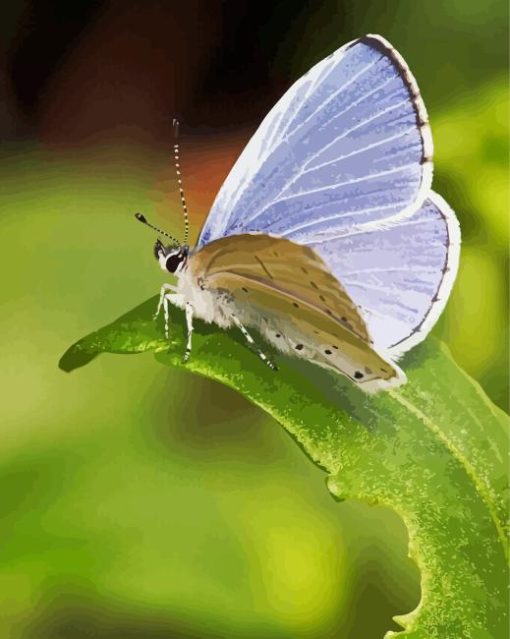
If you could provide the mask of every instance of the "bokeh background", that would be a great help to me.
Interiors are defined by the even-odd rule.
[[[308,67],[347,41],[368,32],[381,32],[399,49],[415,73],[430,114],[436,149],[435,187],[457,211],[463,231],[462,267],[449,306],[434,332],[448,343],[456,358],[497,404],[507,409],[508,367],[507,267],[508,225],[507,158],[507,3],[503,0],[391,0],[173,1],[93,0],[9,0],[0,8],[0,134],[1,349],[0,526],[0,637],[12,639],[79,639],[87,637],[137,639],[233,637],[378,639],[394,625],[391,616],[411,610],[419,601],[419,573],[406,555],[407,534],[399,518],[387,509],[351,502],[337,504],[327,495],[323,473],[315,468],[275,422],[232,392],[212,382],[161,367],[149,356],[104,356],[70,376],[57,370],[57,359],[71,342],[155,294],[164,276],[152,258],[153,237],[131,218],[139,209],[180,237],[183,227],[171,157],[173,115],[181,118],[183,174],[195,236],[229,167],[274,101]]]

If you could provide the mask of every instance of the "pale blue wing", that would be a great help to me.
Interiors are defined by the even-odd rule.
[[[395,216],[405,217],[421,204],[430,187],[432,172],[432,142],[425,109],[415,81],[401,56],[381,36],[367,36],[343,47],[319,63],[293,85],[269,113],[240,156],[219,192],[200,235],[199,246],[223,236],[254,231],[284,235],[292,230],[306,228],[317,232],[329,228],[359,226]]]
[[[435,193],[431,193],[419,210],[405,219],[370,229],[347,231],[339,227],[337,234],[332,230],[314,236],[293,238],[314,248],[326,262],[329,268],[346,289],[353,301],[360,306],[375,346],[381,349],[388,349],[396,358],[424,339],[443,311],[456,276],[460,249],[460,230],[455,214],[443,199]]]

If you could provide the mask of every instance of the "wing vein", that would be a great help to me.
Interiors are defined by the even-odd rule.
[[[423,224],[423,220],[409,221],[401,221],[401,217],[396,217],[393,224],[391,224],[391,219],[387,221],[389,227],[385,228],[384,224],[379,220],[374,223],[370,222],[353,227],[346,234],[338,234],[330,233],[325,237],[320,237],[320,236],[313,238],[313,244],[321,244],[335,239],[351,237],[362,234],[372,232],[375,230],[382,231],[391,230],[397,223],[400,229],[405,226],[414,226],[419,224]],[[305,240],[300,240],[305,243]]]
[[[406,135],[410,132],[417,130],[414,125],[396,134],[351,152],[337,157],[321,164],[316,165],[304,171],[303,175],[324,167],[354,156],[358,155],[366,151],[383,145],[388,142],[395,140]]]
[[[346,186],[384,176],[393,174],[411,167],[415,167],[416,163],[415,162],[378,172],[372,173],[367,175],[341,182],[330,184],[306,191],[304,191],[281,198],[275,202],[279,203],[304,196],[329,190],[335,188]]]
[[[402,272],[411,272],[430,273],[432,274],[437,272],[437,270],[433,268],[429,268],[423,267],[419,268],[415,268],[412,266],[405,266],[401,267],[386,267],[378,268],[376,267],[363,269],[359,269],[355,271],[344,272],[342,275],[346,277],[363,273],[379,273]]]
[[[342,211],[342,213],[336,213],[330,216],[326,216],[321,218],[317,218],[309,222],[288,229],[280,236],[285,237],[294,232],[307,228],[313,227],[318,224],[325,222],[338,220],[344,217],[353,217],[374,211],[381,211],[394,208],[405,203],[400,201],[397,201],[389,204],[375,207],[367,207],[363,209]],[[344,199],[339,202],[345,201]],[[348,201],[350,198],[346,198]]]

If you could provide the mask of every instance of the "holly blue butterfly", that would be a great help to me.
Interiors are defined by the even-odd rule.
[[[248,329],[253,328],[279,351],[303,358],[344,375],[368,392],[395,387],[407,380],[397,363],[398,357],[425,338],[443,310],[455,280],[460,250],[460,230],[454,213],[440,196],[432,192],[432,140],[427,114],[414,77],[398,52],[380,35],[368,35],[343,46],[303,75],[272,108],[241,154],[218,193],[193,250],[187,246],[187,212],[179,169],[178,144],[174,148],[186,223],[185,243],[173,239],[167,247],[158,239],[153,251],[163,269],[177,275],[177,285],[163,285],[156,315],[163,309],[167,336],[170,303],[185,310],[188,333],[185,360],[190,356],[194,316],[226,328],[236,325],[268,366],[276,367],[255,342]],[[137,219],[152,227],[140,212]]]

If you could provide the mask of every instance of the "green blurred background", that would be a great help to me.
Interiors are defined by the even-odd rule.
[[[463,231],[462,265],[450,303],[434,332],[447,341],[457,360],[498,404],[507,409],[508,359],[507,24],[507,3],[503,0],[306,1],[256,2],[192,0],[177,2],[11,0],[0,8],[0,135],[0,204],[2,279],[2,435],[0,441],[0,638],[15,639],[264,637],[273,638],[379,638],[394,625],[391,616],[411,610],[419,601],[419,573],[406,555],[407,532],[391,511],[358,503],[335,503],[327,494],[323,473],[315,468],[275,422],[232,392],[212,382],[161,367],[149,356],[105,356],[70,376],[57,370],[57,359],[71,342],[155,294],[164,276],[152,258],[152,237],[132,220],[132,213],[139,209],[175,234],[183,234],[171,156],[171,116],[182,117],[183,170],[195,236],[225,175],[260,120],[286,87],[312,64],[348,40],[368,32],[380,32],[399,49],[415,73],[430,114],[436,150],[435,187],[457,211]]]

